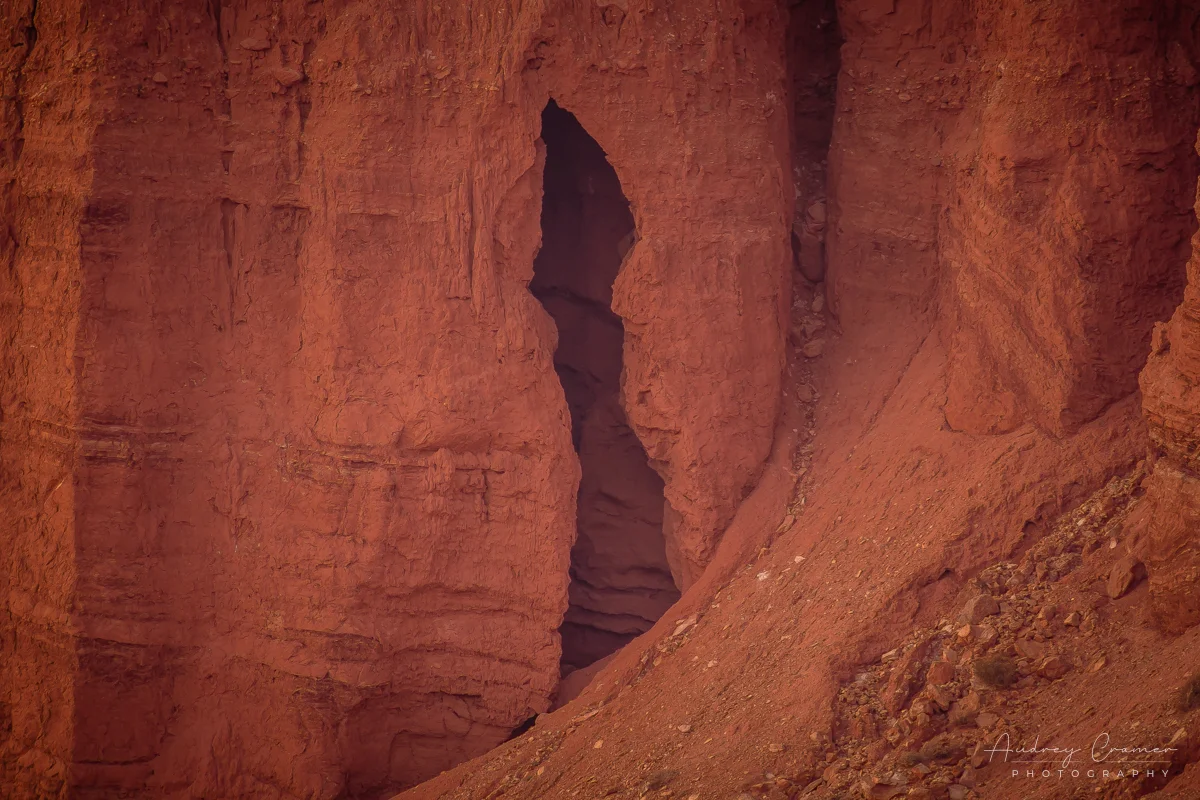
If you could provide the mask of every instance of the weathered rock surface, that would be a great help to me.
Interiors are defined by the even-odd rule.
[[[1155,328],[1149,360],[1140,377],[1144,408],[1152,443],[1158,457],[1152,475],[1146,480],[1147,500],[1134,528],[1141,534],[1139,553],[1148,571],[1153,615],[1163,630],[1178,634],[1200,623],[1200,540],[1200,414],[1200,236],[1193,238],[1193,255],[1187,266],[1187,286],[1183,301],[1168,322]]]
[[[785,782],[769,790],[826,799],[894,783],[869,772],[907,736],[929,743],[950,725],[948,711],[917,695],[904,711],[905,726],[885,727],[892,672],[878,679],[879,705],[845,722],[833,716],[839,688],[859,694],[862,665],[901,644],[920,619],[941,636],[969,598],[959,592],[985,566],[1024,561],[1031,580],[1059,581],[1079,564],[1076,551],[1020,556],[1055,520],[1145,454],[1146,438],[1134,392],[1153,326],[1180,298],[1197,160],[1187,147],[1197,125],[1189,6],[1169,2],[936,4],[850,0],[837,4],[844,44],[830,165],[825,247],[827,292],[839,325],[816,361],[798,358],[796,369],[811,368],[818,402],[809,469],[765,535],[748,522],[719,575],[704,578],[649,635],[617,655],[575,703],[540,723],[530,737],[422,786],[409,797],[483,798],[493,791],[554,798],[633,789],[631,775],[671,767],[686,776],[670,787],[681,796],[767,792],[764,773]],[[1165,688],[1130,691],[1167,667],[1174,682],[1190,667],[1170,661],[1126,659],[1089,672],[1111,635],[1153,650],[1156,635],[1139,626],[1133,601],[1113,603],[1114,621],[1092,613],[1088,592],[1102,591],[1111,564],[1100,561],[1094,578],[1071,587],[1086,619],[1068,629],[1088,659],[1070,660],[1053,647],[1008,689],[957,687],[948,708],[977,692],[990,698],[962,720],[974,743],[1013,724],[1060,734],[1162,717]],[[1007,596],[999,614],[950,639],[977,654],[1014,647],[1022,621]],[[1062,785],[1004,784],[970,772],[980,797],[1055,797]],[[1088,531],[1096,560],[1123,529],[1116,520]],[[682,645],[671,636],[671,616],[699,611],[703,618]],[[957,763],[935,766],[942,790],[969,774]],[[996,692],[1040,693],[1018,709],[994,704]],[[1190,633],[1164,647],[1176,659],[1197,643]],[[938,752],[962,763],[961,730]],[[1023,578],[1012,577],[996,595],[1022,591]],[[845,749],[875,730],[871,748]],[[764,749],[770,742],[785,743],[787,759]],[[690,734],[681,737],[676,726],[685,708]],[[966,662],[955,680],[974,680]],[[1076,125],[1088,140],[1072,143]]]
[[[1129,0],[1098,5],[1085,0],[1022,4],[993,0],[975,4],[977,40],[965,80],[970,87],[952,144],[945,154],[950,188],[941,236],[947,330],[952,345],[946,413],[952,427],[972,432],[1011,430],[1027,420],[1059,433],[1073,429],[1137,387],[1154,323],[1167,317],[1180,299],[1189,238],[1196,225],[1189,208],[1197,162],[1191,147],[1200,118],[1195,100],[1198,8],[1188,3]],[[942,105],[955,87],[923,86]]]
[[[339,4],[232,2],[157,4],[44,0],[3,5],[6,46],[0,60],[4,140],[0,168],[4,503],[11,512],[0,582],[5,597],[0,702],[13,725],[1,744],[0,794],[39,797],[85,792],[224,797],[363,797],[408,785],[503,741],[513,727],[547,706],[557,684],[579,468],[554,366],[555,327],[527,288],[538,243],[542,171],[539,116],[551,95],[573,112],[607,152],[633,208],[639,235],[614,289],[613,308],[626,324],[620,402],[661,479],[667,505],[666,554],[680,584],[694,582],[767,456],[779,407],[792,212],[783,16],[774,3]]]
[[[130,3],[12,0],[0,10],[9,43],[0,55],[0,496],[10,515],[0,565],[0,794],[16,797],[381,797],[483,753],[548,705],[558,684],[563,615],[623,639],[643,629],[683,589],[674,611],[607,663],[580,697],[515,742],[415,790],[413,797],[588,796],[663,788],[725,793],[896,787],[861,768],[906,740],[949,787],[987,782],[964,768],[980,726],[1108,724],[1157,713],[1197,647],[1200,496],[1197,486],[1200,260],[1182,296],[1197,160],[1189,146],[1200,123],[1194,5],[1170,0],[936,3],[886,0],[799,3],[791,21],[773,0],[540,0],[534,3]],[[572,442],[572,409],[553,362],[569,338],[529,289],[539,242],[545,160],[540,114],[553,97],[602,147],[628,201],[637,236],[620,240],[621,271],[598,295],[621,322],[618,390],[589,405],[601,435]],[[1134,392],[1152,329],[1183,298],[1140,377],[1157,462],[1135,524],[1088,511],[1089,558],[1127,530],[1167,638],[1138,627],[1134,594],[1098,615],[1088,599],[1112,565],[1076,587],[1078,659],[1027,634],[1021,586],[1066,577],[1082,557],[1067,527],[1058,552],[1022,559],[1050,525],[1145,453],[1146,431]],[[996,710],[967,662],[948,670],[944,650],[910,650],[898,675],[853,676],[915,631],[976,655],[1023,641],[1026,674],[1004,692],[1040,691],[1035,704]],[[1006,602],[982,624],[955,626],[967,580],[1011,559],[1030,569],[994,590]],[[788,320],[793,231],[807,278],[822,278],[835,322]],[[610,547],[601,497],[662,538],[660,555]],[[592,447],[644,451],[649,472],[581,478]],[[568,589],[572,547],[587,579]],[[797,351],[785,365],[785,333],[798,324]],[[655,563],[649,582],[631,582],[634,564]]]

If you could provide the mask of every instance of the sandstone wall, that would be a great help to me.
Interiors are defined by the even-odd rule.
[[[0,514],[0,742],[0,795],[50,797],[64,788],[74,753],[75,680],[79,666],[73,615],[73,587],[78,575],[75,552],[79,506],[75,474],[99,452],[77,392],[78,366],[74,356],[81,320],[82,232],[93,175],[91,147],[98,111],[90,90],[94,57],[92,36],[80,22],[78,3],[39,9],[34,21],[35,3],[18,0],[0,7],[0,23],[7,37],[0,53],[0,302]]]
[[[1062,516],[1117,474],[1128,474],[1146,451],[1146,430],[1134,379],[1149,350],[1151,328],[1180,298],[1197,161],[1189,148],[1198,127],[1191,8],[1175,1],[1088,4],[843,0],[837,7],[845,40],[830,161],[827,291],[841,326],[818,361],[794,363],[797,374],[811,367],[813,392],[787,397],[788,409],[804,420],[813,395],[811,441],[772,465],[800,478],[790,498],[756,492],[709,573],[650,634],[619,655],[575,704],[544,720],[518,742],[440,777],[404,797],[575,796],[611,787],[634,794],[659,779],[678,795],[899,792],[877,766],[904,734],[870,710],[857,730],[834,728],[839,693],[858,695],[865,670],[925,623],[934,631],[956,617],[984,568],[1018,561]],[[1136,724],[1143,730],[1183,726],[1195,742],[1195,713],[1181,720],[1174,693],[1193,668],[1176,657],[1194,648],[1197,629],[1169,641],[1142,626],[1140,588],[1114,604],[1103,589],[1106,553],[1101,549],[1070,582],[1071,605],[1109,625],[1090,639],[1107,654],[1096,662],[1058,643],[1072,673],[993,700],[1002,725],[1025,732],[1054,730],[1066,738]],[[1195,454],[1190,329],[1195,300],[1189,293],[1142,376],[1146,413],[1161,456],[1144,505],[1159,517],[1145,551],[1160,617],[1195,618],[1195,535],[1200,498],[1186,478]],[[975,793],[989,797],[1057,797],[1064,784],[1004,782],[1002,774]],[[1039,576],[1080,560],[1076,542],[1058,555],[1024,562]],[[962,730],[925,705],[946,735],[929,746],[958,742]],[[1133,545],[1130,528],[1114,523],[1098,541]],[[904,660],[883,662],[894,686],[911,680]],[[1196,786],[1195,764],[1173,785],[1182,797]],[[873,742],[863,757],[847,755],[846,742]],[[952,760],[959,778],[970,748]]]
[[[1200,234],[1193,238],[1193,254],[1187,268],[1188,281],[1184,299],[1168,323],[1156,326],[1149,361],[1140,376],[1144,412],[1149,424],[1153,452],[1156,457],[1154,471],[1146,480],[1147,496],[1142,513],[1132,527],[1139,537],[1133,549],[1145,560],[1149,573],[1152,615],[1158,626],[1176,635],[1200,623],[1200,597],[1196,590],[1200,580],[1200,461],[1200,394],[1196,393],[1200,375]],[[1200,200],[1195,209],[1200,214]]]
[[[551,367],[555,330],[527,288],[539,236],[539,113],[552,94],[605,148],[632,203],[640,239],[616,284],[614,307],[626,322],[624,400],[630,419],[666,483],[671,566],[683,584],[694,580],[766,457],[778,408],[788,255],[787,111],[779,9],[765,2],[444,4],[40,1],[36,7],[37,45],[4,56],[5,210],[12,208],[4,289],[4,493],[18,511],[7,579],[3,647],[13,734],[4,743],[3,792],[33,797],[36,780],[74,796],[362,796],[411,783],[500,742],[514,725],[547,706],[558,677],[558,627],[564,612],[578,473],[561,389]],[[19,32],[32,3],[3,12]],[[11,141],[18,127],[26,143],[18,161]]]
[[[1165,318],[1179,301],[1190,235],[1195,225],[1188,205],[1197,165],[1191,146],[1200,117],[1195,99],[1197,46],[1194,31],[1200,11],[1192,4],[1170,0],[1129,0],[1100,4],[1081,2],[975,3],[977,60],[967,76],[971,90],[959,131],[946,152],[951,184],[943,223],[944,306],[953,340],[946,419],[952,427],[973,433],[1009,430],[1028,420],[1061,435],[1136,389],[1137,373],[1144,364],[1153,323]]]
[[[1180,299],[1189,238],[1194,226],[1186,200],[1198,166],[1190,145],[1200,118],[1195,102],[1197,44],[1192,36],[1197,10],[1185,3],[1129,0],[1096,8],[1091,4],[978,2],[973,4],[845,1],[838,11],[846,35],[831,156],[831,215],[828,245],[831,302],[852,336],[862,329],[898,328],[892,349],[909,353],[936,319],[951,348],[946,413],[950,426],[970,433],[998,433],[1030,422],[1061,436],[1135,390],[1154,322],[1165,318]]]

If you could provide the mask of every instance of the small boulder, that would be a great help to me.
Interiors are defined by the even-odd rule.
[[[951,707],[954,701],[954,697],[952,693],[942,686],[935,686],[929,690],[931,701],[939,711],[948,711]]]
[[[1142,562],[1131,556],[1126,556],[1116,563],[1110,572],[1106,582],[1106,592],[1111,599],[1117,599],[1125,595],[1138,583],[1146,577],[1146,569]]]
[[[955,676],[955,665],[949,661],[941,660],[933,663],[928,670],[927,679],[927,683],[932,686],[942,686],[954,680]]]
[[[1051,656],[1042,663],[1039,668],[1039,673],[1049,680],[1057,680],[1067,674],[1070,668],[1066,660],[1059,656]]]
[[[962,741],[955,737],[948,734],[939,734],[921,746],[920,755],[928,761],[944,765],[954,764],[965,756],[965,748]]]
[[[970,763],[973,768],[980,769],[990,762],[990,758],[991,754],[987,751],[987,744],[984,740],[977,743],[970,757]]]
[[[864,781],[864,786],[868,786],[866,793],[871,800],[891,800],[895,798],[903,797],[907,795],[907,788],[877,781],[869,783]]]
[[[1046,647],[1044,643],[1031,639],[1021,639],[1016,642],[1016,648],[1019,654],[1023,657],[1036,660],[1043,658],[1046,654]]]
[[[891,714],[897,714],[908,706],[913,697],[925,683],[926,671],[926,661],[929,657],[933,642],[932,639],[926,639],[915,646],[892,667],[891,676],[882,698],[885,706]]]
[[[277,67],[272,70],[272,75],[279,84],[284,87],[289,87],[302,81],[304,77],[302,73],[296,69],[285,67]]]
[[[1000,612],[1000,604],[989,594],[980,594],[968,602],[959,616],[959,621],[971,625],[975,625],[987,618]]]
[[[967,725],[973,723],[980,710],[980,698],[977,693],[971,692],[964,698],[952,704],[949,714],[949,719],[952,724],[959,725]]]
[[[977,726],[982,729],[991,729],[1000,719],[998,715],[992,712],[983,712],[977,715],[975,722]]]

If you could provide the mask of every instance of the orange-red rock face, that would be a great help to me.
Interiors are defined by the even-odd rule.
[[[1197,10],[1187,3],[1130,0],[1109,4],[987,2],[965,5],[843,2],[840,19],[847,34],[831,168],[835,184],[829,241],[832,300],[843,322],[901,327],[898,340],[918,339],[936,316],[951,348],[946,414],[951,427],[971,433],[1009,432],[1027,421],[1061,435],[1134,390],[1154,322],[1167,317],[1182,295],[1182,271],[1194,222],[1189,206],[1198,163],[1191,147],[1200,118],[1195,98],[1197,45],[1192,36]],[[914,330],[899,323],[912,309],[922,321]],[[904,53],[902,65],[889,63],[894,53]]]
[[[808,3],[787,27],[784,5],[766,0],[606,0],[472,3],[144,2],[16,0],[0,10],[12,46],[0,53],[0,366],[0,497],[12,513],[0,562],[0,794],[18,797],[379,797],[485,751],[550,702],[559,677],[561,621],[595,599],[568,592],[572,544],[588,569],[630,561],[577,506],[617,497],[648,532],[662,523],[661,551],[636,560],[685,590],[686,622],[660,655],[628,653],[587,700],[608,705],[528,778],[533,797],[584,785],[601,768],[629,777],[662,753],[689,761],[711,786],[730,791],[809,748],[801,733],[830,731],[838,685],[919,623],[934,623],[969,576],[1022,550],[1046,523],[1144,451],[1133,386],[1154,322],[1179,300],[1196,166],[1195,12],[1187,3],[844,0],[836,8],[843,45],[826,205],[820,203],[834,35],[829,3]],[[569,399],[553,362],[568,336],[529,289],[540,244],[545,161],[540,114],[553,97],[606,152],[638,236],[598,296],[620,320],[594,439],[585,424],[574,448]],[[1161,512],[1142,538],[1157,615],[1176,629],[1196,622],[1195,345],[1196,298],[1189,293],[1143,374],[1146,416],[1160,457],[1146,505]],[[841,329],[815,367],[803,414],[781,393],[792,230],[799,223],[804,273],[822,275]],[[644,453],[663,485],[588,482],[580,462],[595,451]],[[529,739],[428,789],[488,797],[511,757],[528,767]],[[714,735],[680,740],[682,706]],[[740,508],[719,572],[701,575]],[[821,120],[787,130],[798,98]],[[778,434],[765,489],[744,503]]]
[[[1159,0],[1124,0],[1099,5],[1089,2],[1032,3],[984,2],[976,5],[974,74],[959,76],[971,85],[957,136],[947,155],[951,185],[940,241],[946,284],[943,296],[953,343],[946,414],[950,426],[969,432],[1011,430],[1026,420],[1060,433],[1076,427],[1134,389],[1148,350],[1151,326],[1168,316],[1180,299],[1189,238],[1195,225],[1189,201],[1197,163],[1191,147],[1200,118],[1195,89],[1200,79],[1193,65],[1200,51],[1194,32],[1200,10],[1194,4]]]
[[[555,326],[527,288],[540,233],[539,113],[553,95],[603,146],[629,200],[640,236],[616,281],[612,307],[625,324],[621,404],[664,482],[667,558],[680,584],[693,582],[766,456],[778,411],[791,213],[781,15],[773,3],[439,4],[41,2],[5,5],[7,29],[37,31],[3,56],[5,153],[3,493],[17,514],[4,572],[3,697],[12,733],[3,740],[2,794],[364,797],[412,783],[501,741],[516,724],[547,707],[557,682],[579,474],[563,392],[553,369]]]
[[[79,493],[73,477],[82,457],[95,450],[75,389],[79,374],[74,355],[81,323],[81,225],[92,176],[90,129],[97,118],[86,71],[91,41],[72,3],[40,12],[37,28],[32,19],[36,3],[17,1],[0,8],[7,43],[0,55],[0,481],[0,594],[4,599],[0,620],[0,795],[50,797],[64,788],[75,745],[76,677],[81,666],[71,614],[78,575],[74,537]],[[38,43],[48,37],[73,44],[58,51]]]
[[[613,660],[575,704],[543,720],[518,742],[429,782],[406,798],[485,798],[499,789],[517,796],[565,798],[611,787],[634,795],[658,774],[677,795],[800,794],[829,798],[872,790],[876,755],[888,752],[903,730],[835,729],[839,690],[855,695],[862,671],[923,625],[943,630],[984,566],[1016,562],[1064,512],[1145,456],[1146,432],[1133,381],[1149,348],[1150,327],[1178,302],[1191,220],[1180,212],[1193,197],[1196,90],[1186,73],[1195,60],[1185,4],[928,3],[917,0],[846,0],[837,5],[844,41],[830,169],[826,257],[828,293],[842,330],[812,367],[814,437],[795,457],[784,451],[766,474],[801,474],[794,495],[768,480],[747,500],[710,571],[651,632]],[[1169,642],[1141,625],[1141,587],[1115,602],[1103,589],[1105,572],[1074,577],[1071,602],[1108,620],[1104,635],[1134,653],[1018,693],[992,693],[997,715],[1016,728],[1071,737],[1129,725],[1175,727],[1174,686],[1195,667],[1175,662],[1195,647],[1197,630]],[[999,798],[1060,797],[1063,784],[1006,783],[1001,775],[974,794]],[[1172,536],[1189,543],[1188,507],[1170,496],[1161,508],[1181,523]],[[1169,796],[1187,797],[1198,781],[1193,763]],[[1065,130],[1086,127],[1087,144],[1073,145]],[[865,765],[847,747],[873,743]],[[1105,532],[1129,544],[1129,531],[1116,524]],[[877,707],[866,706],[865,722],[878,725]],[[932,710],[926,716],[950,728],[946,715]],[[1185,598],[1183,572],[1171,591]],[[955,656],[980,648],[955,643]],[[785,413],[805,403],[788,397]]]
[[[1200,596],[1195,589],[1200,583],[1200,453],[1200,294],[1200,250],[1193,238],[1193,254],[1187,269],[1188,283],[1184,299],[1167,324],[1156,327],[1150,358],[1140,377],[1144,407],[1154,451],[1158,457],[1152,475],[1146,480],[1147,498],[1137,531],[1142,535],[1136,549],[1148,567],[1154,617],[1158,625],[1170,633],[1180,633],[1200,623]]]

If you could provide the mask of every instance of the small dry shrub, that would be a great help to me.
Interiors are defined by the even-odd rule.
[[[1178,697],[1178,704],[1179,710],[1183,713],[1187,713],[1200,707],[1200,672],[1196,672],[1181,688]]]
[[[993,655],[976,660],[973,667],[974,673],[981,681],[990,686],[1000,688],[1010,687],[1017,682],[1019,675],[1016,662],[1010,656],[1000,655]]]

